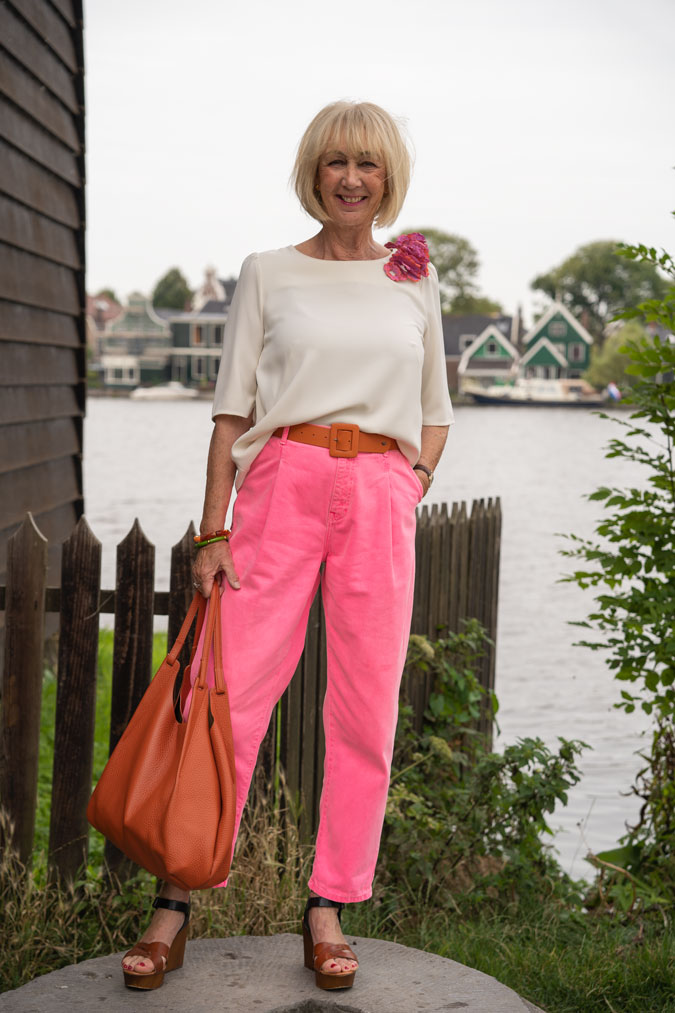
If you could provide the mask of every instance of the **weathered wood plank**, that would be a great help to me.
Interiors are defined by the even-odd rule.
[[[43,344],[74,348],[80,347],[80,335],[77,317],[0,300],[0,341],[15,340],[30,344]]]
[[[76,157],[70,149],[39,125],[13,104],[0,95],[0,120],[3,138],[21,152],[71,185],[78,186],[80,182],[80,174]]]
[[[2,741],[0,745],[0,798],[14,825],[13,842],[23,863],[28,863],[32,854],[36,810],[41,701],[43,667],[44,612],[43,606],[47,556],[47,542],[29,516],[8,543],[8,560],[2,720]]]
[[[68,27],[63,20],[51,7],[49,3],[32,0],[8,0],[13,8],[17,10],[43,41],[49,49],[53,51],[72,73],[77,72],[77,63],[72,34]]]
[[[76,389],[64,385],[51,387],[46,385],[23,388],[5,388],[0,399],[0,425],[45,419],[82,416],[83,412],[78,402]]]
[[[442,503],[440,514],[440,523],[441,533],[439,551],[439,557],[437,561],[439,572],[438,603],[438,620],[444,636],[449,627],[451,587],[450,579],[451,551],[450,526],[447,503]]]
[[[72,882],[81,868],[86,866],[88,851],[88,828],[86,810],[92,787],[92,780],[99,617],[98,608],[102,547],[83,516],[62,548],[60,627],[49,848],[49,863],[54,878]]]
[[[4,342],[0,343],[0,353],[2,360],[2,367],[0,371],[0,392],[5,386],[22,387],[43,384],[47,377],[55,384],[75,384],[84,378],[80,375],[78,349],[62,348],[46,345],[28,345],[18,342]]]
[[[152,672],[153,622],[153,600],[155,547],[148,541],[136,519],[129,533],[119,545],[117,551],[115,628],[114,633],[110,741],[110,753],[115,748],[150,681]],[[117,848],[107,841],[104,852],[108,868],[122,877],[131,872],[131,865]]]
[[[4,46],[21,64],[27,68],[74,114],[78,114],[80,109],[72,73],[59,59],[10,7],[8,2],[0,4],[0,35]]]
[[[439,505],[435,503],[432,507],[430,518],[429,540],[430,544],[430,562],[429,589],[427,606],[428,620],[428,636],[433,639],[437,639],[441,620],[440,606],[441,584],[441,539],[442,531]]]
[[[63,267],[0,242],[0,298],[78,316],[81,311],[76,275],[71,269]]]
[[[279,759],[285,773],[286,784],[291,798],[299,803],[301,799],[301,745],[299,731],[302,719],[303,686],[304,666],[301,658],[289,686],[281,698]]]
[[[0,473],[43,463],[50,460],[80,453],[82,449],[79,436],[78,425],[75,419],[58,419],[47,422],[25,423],[21,425],[11,425],[3,428],[0,444]]]
[[[48,541],[48,566],[47,571],[48,581],[53,584],[58,582],[60,573],[60,558],[61,542],[72,530],[82,513],[83,505],[82,498],[78,499],[48,511],[44,511],[34,515],[35,524]],[[5,574],[7,562],[7,547],[9,539],[18,530],[15,524],[0,530],[0,576]],[[57,598],[54,607],[50,609],[45,606],[45,612],[60,612],[60,598]],[[0,589],[0,611],[4,606],[4,589]],[[45,594],[46,604],[50,591],[46,590]]]
[[[318,827],[320,812],[320,801],[321,797],[325,762],[325,751],[326,747],[325,732],[323,717],[323,705],[327,688],[327,660],[325,612],[322,604],[320,611],[320,636],[318,652],[317,715],[316,750],[316,770],[314,782],[314,814],[311,832],[316,833]],[[319,594],[323,593],[320,586]]]
[[[45,511],[75,500],[81,497],[79,466],[73,455],[5,473],[0,474],[0,500],[3,504],[3,517],[7,526],[20,522],[21,517],[33,509]]]
[[[60,223],[76,229],[83,227],[84,216],[78,202],[77,192],[74,188],[7,143],[0,136],[0,162],[3,166],[3,171],[0,175],[0,191],[20,201]]]
[[[321,638],[322,604],[320,592],[316,591],[309,614],[302,660],[303,672],[303,695],[301,724],[299,730],[301,746],[300,771],[300,787],[302,802],[299,824],[300,834],[308,840],[318,822],[318,815],[314,809],[316,793],[317,761],[317,741],[321,702],[319,682]]]
[[[194,595],[194,588],[192,584],[192,565],[196,552],[193,538],[195,534],[194,525],[191,521],[182,539],[172,547],[171,554],[168,631],[168,646],[172,645],[177,637]],[[194,628],[188,636],[178,658],[183,672],[188,663],[194,639]],[[227,636],[227,631],[223,629],[223,637]]]
[[[82,266],[80,255],[78,250],[76,233],[71,229],[57,223],[0,194],[0,241],[65,266],[78,269]]]
[[[82,3],[73,3],[73,0],[48,0],[51,4],[61,15],[71,28],[75,27],[82,22]]]
[[[0,61],[0,92],[33,118],[39,124],[76,154],[81,154],[81,143],[75,124],[73,114],[41,84],[7,53],[3,53],[3,57]]]
[[[457,541],[456,545],[457,555],[456,577],[457,613],[458,617],[465,618],[468,614],[467,608],[469,577],[469,528],[466,503],[461,500],[457,516]]]

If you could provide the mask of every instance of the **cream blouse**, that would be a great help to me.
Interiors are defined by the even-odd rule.
[[[336,261],[314,259],[290,247],[250,255],[243,263],[226,324],[212,414],[253,415],[253,425],[233,446],[232,455],[238,471],[236,484],[239,488],[252,461],[277,427],[309,422],[326,426],[336,421],[356,424],[364,431],[394,437],[412,466],[419,458],[422,425],[449,425],[454,421],[448,390],[437,275],[431,264],[429,276],[417,282],[393,282],[382,269],[388,258],[368,261]]]

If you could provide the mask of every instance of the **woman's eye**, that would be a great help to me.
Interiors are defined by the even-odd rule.
[[[345,164],[344,160],[338,159],[334,159],[327,163],[331,166],[338,165],[343,165]]]

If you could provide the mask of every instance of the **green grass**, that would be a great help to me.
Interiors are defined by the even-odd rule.
[[[362,913],[355,912],[347,924],[357,934],[377,936],[442,955],[491,975],[548,1013],[671,1013],[675,1010],[675,934],[660,921],[622,924],[606,916],[597,917],[561,908],[552,902],[535,905],[518,905],[467,916],[460,912],[418,911],[378,919],[377,909],[362,905]]]

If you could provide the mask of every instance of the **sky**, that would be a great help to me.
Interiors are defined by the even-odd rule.
[[[340,3],[298,0],[190,0],[85,0],[87,151],[87,288],[92,293],[109,286],[123,299],[135,289],[150,294],[158,278],[177,265],[195,288],[211,263],[221,277],[236,276],[247,253],[299,243],[319,229],[300,208],[288,182],[299,138],[317,110],[335,99],[374,101],[404,121],[415,151],[415,171],[407,199],[396,225],[375,235],[382,242],[408,228],[434,227],[466,237],[479,252],[479,290],[511,312],[521,304],[527,321],[546,301],[530,289],[530,281],[590,241],[611,238],[675,250],[674,185],[675,2],[668,0],[404,0]]]

